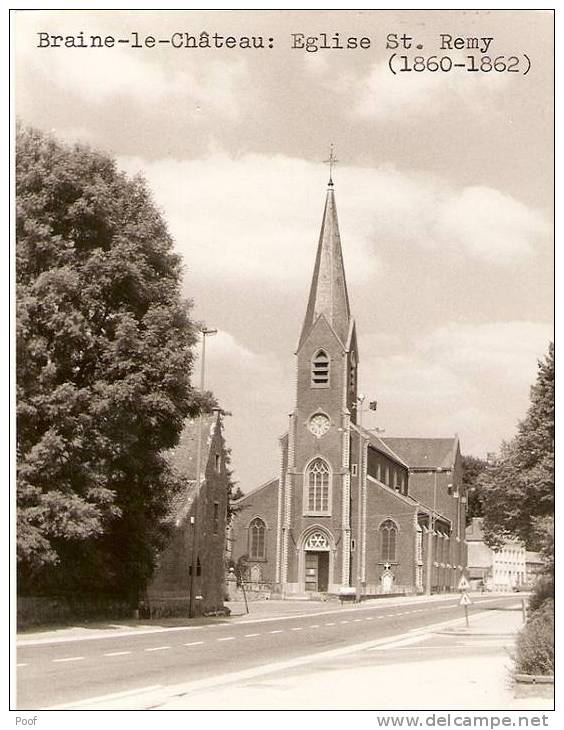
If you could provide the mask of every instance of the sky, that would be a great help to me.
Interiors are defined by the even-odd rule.
[[[206,383],[231,416],[225,420],[235,477],[245,492],[278,474],[278,438],[285,432],[295,397],[295,350],[307,302],[328,177],[326,159],[333,142],[339,162],[333,173],[350,302],[359,337],[359,387],[369,400],[378,400],[378,411],[366,413],[364,423],[393,436],[460,437],[462,453],[484,456],[511,437],[528,406],[529,390],[553,334],[553,77],[552,14],[547,11],[23,11],[14,15],[13,82],[16,115],[25,123],[51,132],[63,141],[85,143],[114,155],[121,170],[144,174],[184,261],[183,295],[194,301],[194,317],[219,333],[206,341]],[[398,72],[402,54],[412,63],[416,54],[467,63],[467,56],[518,57],[517,72],[469,72],[456,66],[449,72]],[[264,38],[265,48],[175,48],[159,41],[183,32],[199,38],[202,33]],[[134,48],[131,42],[102,48],[39,47],[39,33],[77,37],[79,33],[126,39],[155,37],[155,47]],[[307,50],[293,47],[293,34],[311,36],[368,37],[370,48]],[[441,36],[492,38],[487,52],[440,49]],[[387,35],[412,37],[410,49],[386,49]]]

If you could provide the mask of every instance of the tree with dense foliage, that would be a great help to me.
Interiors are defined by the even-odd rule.
[[[516,436],[509,442],[503,444],[496,460],[482,475],[485,498],[483,506],[485,539],[492,547],[499,546],[509,536],[518,538],[530,549],[550,552],[551,529],[553,534],[554,496],[554,348],[551,342],[546,358],[539,363],[536,383],[531,389],[531,402],[525,419],[519,423]]]
[[[189,319],[190,304],[181,298],[181,260],[173,251],[172,240],[142,178],[131,179],[117,169],[112,158],[83,146],[67,147],[39,131],[18,126],[16,158],[17,401],[17,545],[19,590],[109,594],[133,600],[151,574],[154,555],[163,537],[161,525],[171,495],[183,485],[163,453],[176,445],[185,417],[198,415],[201,399],[189,384],[198,327]]]
[[[468,525],[474,517],[483,517],[484,488],[480,478],[488,465],[487,461],[470,455],[462,455],[462,463],[463,475],[462,479],[464,490],[467,495],[467,506],[466,519]]]

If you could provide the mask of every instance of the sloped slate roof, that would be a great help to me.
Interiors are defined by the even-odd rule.
[[[255,495],[262,490],[268,487],[277,487],[279,482],[279,477],[275,477],[250,490],[237,500],[237,504],[238,503],[242,502],[249,497]]]
[[[197,458],[200,418],[186,420],[177,446],[169,453],[171,464],[182,474],[190,480],[196,480]],[[216,425],[217,417],[215,413],[202,415],[202,437],[201,468],[203,472],[208,460],[211,443]]]
[[[343,344],[349,331],[350,321],[350,308],[347,290],[334,192],[331,186],[327,192],[324,212],[306,313],[298,346],[299,349],[319,316],[323,314]]]
[[[386,437],[381,440],[411,468],[452,468],[455,459],[456,437],[452,438],[402,438]]]
[[[174,522],[179,525],[185,519],[188,514],[197,492],[197,481],[190,481],[182,491],[172,496],[169,502],[166,520],[168,522]]]
[[[180,492],[172,496],[169,503],[167,520],[179,523],[186,517],[197,493],[197,456],[200,422],[199,418],[186,420],[178,445],[168,453],[168,458],[177,471],[188,480],[186,488]],[[210,449],[217,422],[216,412],[202,415],[201,473],[203,477],[209,457]]]
[[[385,454],[387,456],[394,461],[406,467],[410,466],[403,461],[402,457],[386,444],[386,442],[375,434],[357,425],[353,424],[353,428],[357,430],[361,435],[368,439],[370,446]]]

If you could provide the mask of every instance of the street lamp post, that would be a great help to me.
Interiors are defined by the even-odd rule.
[[[196,522],[198,498],[201,485],[201,462],[203,435],[203,413],[200,412],[199,418],[197,448],[196,469],[196,495],[193,508],[193,514],[190,518],[190,522],[192,529],[192,547],[190,581],[189,616],[191,619],[194,614],[194,577],[196,572],[197,522]],[[200,392],[203,394],[205,386],[205,367],[206,337],[217,334],[217,329],[209,329],[204,327],[201,331],[202,337],[202,351],[200,373]]]

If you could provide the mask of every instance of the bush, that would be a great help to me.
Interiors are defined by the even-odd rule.
[[[553,576],[545,575],[540,577],[535,585],[531,596],[529,600],[528,608],[531,613],[535,612],[541,608],[548,599],[554,601],[554,581],[552,577]]]
[[[554,598],[547,598],[540,607],[533,612],[518,637],[515,659],[516,672],[531,675],[554,675]]]

